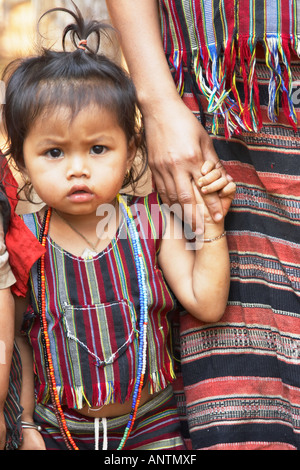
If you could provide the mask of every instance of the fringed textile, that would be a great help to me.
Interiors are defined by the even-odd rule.
[[[290,66],[291,52],[300,56],[300,0],[160,0],[160,7],[163,43],[170,64],[174,72],[174,78],[179,92],[182,96],[186,89],[187,80],[192,83],[195,95],[200,92],[207,100],[209,113],[213,113],[213,132],[217,135],[220,116],[225,120],[225,137],[245,131],[258,131],[262,126],[262,121],[256,70],[256,62],[258,47],[262,46],[265,53],[265,60],[269,70],[269,93],[268,116],[273,123],[277,120],[280,101],[290,124],[296,129],[297,120],[292,98],[292,87],[293,79]],[[237,89],[236,82],[241,76],[243,80],[243,94]]]

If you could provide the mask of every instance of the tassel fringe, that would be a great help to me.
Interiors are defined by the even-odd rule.
[[[92,408],[102,407],[104,405],[119,402],[123,403],[129,400],[132,394],[135,384],[135,378],[129,382],[127,389],[126,396],[122,396],[120,383],[108,382],[104,384],[93,385],[92,396],[90,397],[86,394],[83,387],[78,387],[74,388],[70,386],[57,386],[57,390],[60,402],[66,404],[67,407],[74,409],[80,409],[86,405]],[[173,369],[164,368],[163,370],[159,370],[149,376],[149,392],[152,394],[160,391],[173,382],[176,377]],[[38,390],[37,399],[37,403],[47,403],[50,399],[50,391],[47,384],[41,384]]]
[[[254,40],[241,40],[233,42],[227,47],[223,55],[217,55],[215,48],[209,48],[209,55],[204,58],[199,51],[193,52],[190,57],[181,52],[177,51],[169,59],[175,70],[175,79],[178,92],[183,96],[186,69],[191,70],[195,77],[200,92],[206,99],[208,104],[207,111],[213,114],[213,133],[218,134],[220,116],[224,121],[226,138],[244,131],[257,132],[262,126],[262,119],[256,70],[257,44]],[[292,99],[292,83],[293,79],[290,66],[290,49],[292,45],[280,38],[265,38],[263,45],[265,50],[266,64],[270,72],[269,85],[268,117],[273,123],[278,119],[280,101],[287,118],[295,130],[297,130],[297,118]],[[242,79],[244,96],[242,101],[236,86],[238,77]],[[299,43],[297,51],[300,57]]]

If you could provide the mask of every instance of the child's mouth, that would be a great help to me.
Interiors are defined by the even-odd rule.
[[[71,188],[71,189],[68,194],[68,198],[73,202],[87,202],[93,199],[94,197],[93,193],[92,192],[87,186],[82,186],[76,185]]]

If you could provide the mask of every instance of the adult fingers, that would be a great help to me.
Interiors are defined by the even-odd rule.
[[[215,150],[211,139],[206,132],[204,132],[201,139],[201,149],[202,155],[204,162],[201,169],[202,176],[204,176],[208,173],[214,168],[220,172],[222,176],[226,176],[227,174]],[[219,197],[218,192],[210,193],[206,198],[206,205],[212,219],[216,222],[220,222],[223,217],[223,210],[221,201]],[[198,186],[197,180],[195,180],[196,185]]]
[[[154,170],[152,172],[155,184],[156,189],[160,196],[163,202],[164,203],[170,206],[177,201],[177,194],[176,187],[174,181],[166,170],[164,173]]]
[[[216,223],[221,221],[222,220],[224,216],[222,204],[221,200],[217,191],[216,193],[211,193],[205,194],[205,203],[210,214],[213,219]]]
[[[205,202],[208,210],[211,216],[215,222],[219,222],[222,220],[223,216],[222,202],[221,201],[218,193],[218,189],[220,189],[219,183],[216,181],[215,183],[211,183],[209,187],[209,191],[203,191],[203,193],[206,197]],[[216,186],[214,190],[216,192],[210,192],[213,191],[213,185],[217,185]],[[195,181],[195,182],[197,186],[197,181]]]
[[[177,198],[179,204],[180,204],[184,218],[184,222],[189,225],[194,233],[199,234],[203,233],[203,217],[202,210],[197,203],[193,186],[195,185],[194,181],[190,173],[182,171],[178,172],[174,175],[175,186],[176,184]]]

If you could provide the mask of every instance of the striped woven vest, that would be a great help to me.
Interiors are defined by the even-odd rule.
[[[139,309],[139,289],[132,247],[126,223],[123,221],[110,245],[95,257],[87,260],[74,256],[63,249],[48,237],[45,261],[46,287],[46,303],[48,327],[57,386],[61,402],[71,408],[81,408],[86,403],[93,407],[118,401],[123,402],[129,398],[134,386],[137,368]],[[159,391],[167,386],[174,378],[172,355],[170,345],[170,314],[176,310],[176,302],[165,282],[161,271],[157,265],[157,255],[160,245],[164,224],[157,195],[153,193],[146,198],[132,198],[131,206],[138,227],[147,269],[147,278],[149,306],[148,353],[148,367],[147,376],[151,392]],[[26,330],[34,352],[38,402],[46,403],[50,398],[42,349],[37,297],[38,287],[37,264],[31,270],[31,305],[27,313]],[[35,235],[39,236],[41,221],[36,213],[22,216],[26,224]]]

